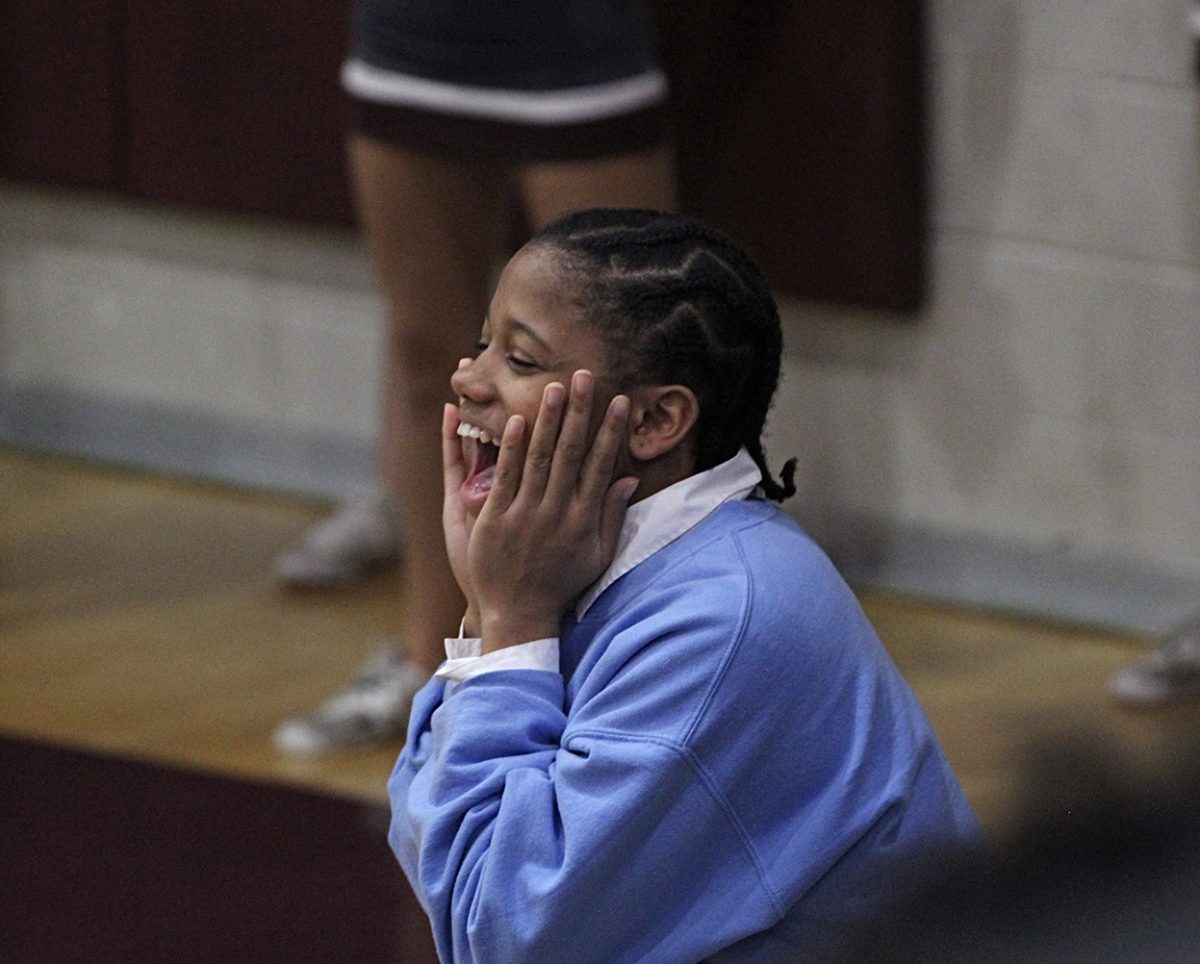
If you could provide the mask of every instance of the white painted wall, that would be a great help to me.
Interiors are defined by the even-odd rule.
[[[1186,0],[929,0],[932,295],[925,311],[906,325],[859,312],[785,303],[786,365],[768,448],[778,462],[793,452],[802,456],[803,515],[819,529],[850,514],[888,531],[913,527],[1041,549],[1126,560],[1200,580],[1200,152]],[[378,380],[379,304],[362,252],[350,233],[227,219],[107,199],[0,185],[0,387],[59,389],[210,414],[280,433],[372,440]]]
[[[278,426],[280,432],[338,432],[369,440],[374,432],[380,304],[363,254],[351,231],[312,230],[274,222],[238,220],[87,195],[55,193],[9,185],[0,189],[0,370],[5,383],[55,386]]]
[[[1062,551],[1099,550],[1200,574],[1200,148],[1197,135],[1197,97],[1185,0],[1054,0],[932,0],[930,22],[933,181],[932,297],[914,326],[899,331],[857,315],[789,306],[789,374],[780,405],[775,450],[801,446],[809,491],[820,501],[895,520],[1017,540]]]

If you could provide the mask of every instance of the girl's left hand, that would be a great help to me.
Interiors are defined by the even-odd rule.
[[[558,636],[560,618],[572,601],[603,573],[613,558],[625,513],[638,481],[633,476],[612,480],[617,457],[624,443],[630,399],[619,394],[610,403],[590,449],[587,440],[595,378],[589,371],[576,371],[569,392],[558,382],[546,386],[532,431],[526,441],[525,419],[512,415],[504,430],[491,491],[472,529],[467,548],[468,579],[478,603],[484,652],[541,638]]]

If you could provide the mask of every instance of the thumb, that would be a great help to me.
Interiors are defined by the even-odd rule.
[[[463,461],[461,442],[458,438],[459,415],[457,405],[446,404],[443,411],[442,432],[442,453],[443,459],[444,493],[447,498],[454,495],[466,477],[466,467]]]

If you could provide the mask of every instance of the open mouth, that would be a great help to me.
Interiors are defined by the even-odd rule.
[[[463,456],[467,469],[467,474],[462,486],[463,491],[476,498],[485,498],[491,487],[499,452],[498,444],[487,430],[461,421],[456,432],[462,441]]]

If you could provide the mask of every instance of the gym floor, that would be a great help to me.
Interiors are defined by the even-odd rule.
[[[134,473],[9,449],[0,451],[0,624],[0,734],[64,748],[64,760],[98,758],[279,790],[361,804],[378,816],[397,746],[366,749],[315,759],[293,759],[276,752],[270,734],[279,719],[310,707],[354,674],[371,637],[385,636],[396,621],[398,573],[381,573],[358,588],[328,593],[284,593],[271,579],[272,558],[324,512],[324,506],[301,499]],[[1200,731],[1200,707],[1134,713],[1117,707],[1104,690],[1109,673],[1145,650],[1148,640],[860,590],[863,606],[924,706],[986,831],[999,839],[1021,818],[1031,785],[1030,753],[1039,748],[1089,747],[1126,774],[1159,776],[1174,764],[1176,748]]]

